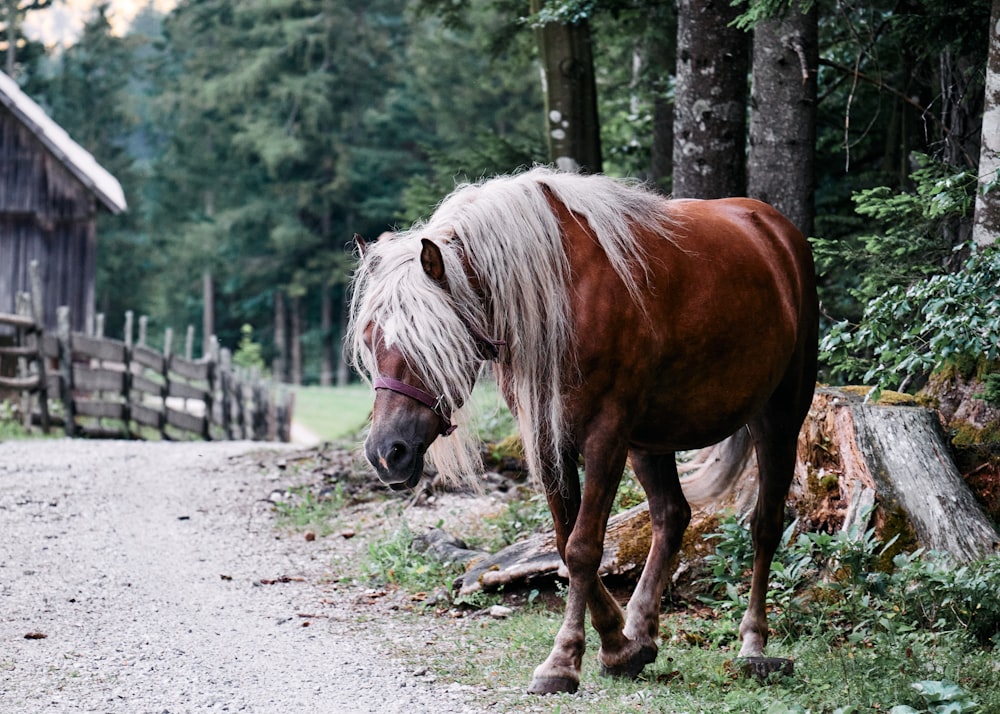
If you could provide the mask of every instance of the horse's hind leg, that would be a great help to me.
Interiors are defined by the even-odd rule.
[[[660,601],[669,574],[668,565],[679,548],[685,530],[690,520],[691,511],[680,487],[674,453],[654,454],[634,450],[631,454],[632,467],[647,496],[652,530],[652,542],[642,575],[628,603],[625,629],[626,645],[617,651],[610,651],[603,646],[599,656],[604,673],[618,676],[635,677],[648,664],[655,660],[658,649],[656,642],[659,632]]]
[[[804,369],[801,378],[793,372],[749,425],[754,440],[758,463],[759,483],[756,505],[751,514],[750,523],[754,549],[753,569],[748,607],[740,625],[741,657],[762,656],[768,637],[768,629],[765,602],[771,563],[784,529],[785,500],[794,474],[798,434],[811,402],[815,371]]]

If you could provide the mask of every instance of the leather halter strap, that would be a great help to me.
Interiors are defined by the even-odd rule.
[[[441,436],[447,436],[454,432],[457,426],[451,422],[450,413],[444,408],[443,398],[435,396],[424,390],[401,381],[390,377],[378,376],[373,381],[374,390],[385,389],[408,397],[424,405],[441,418],[442,422],[440,432]]]

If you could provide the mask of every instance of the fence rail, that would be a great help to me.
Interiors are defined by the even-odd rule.
[[[145,320],[141,318],[138,344],[132,344],[132,315],[127,315],[124,341],[70,331],[69,308],[59,308],[57,334],[46,333],[36,307],[42,305],[37,282],[37,266],[32,264],[32,293],[19,296],[16,314],[0,313],[0,324],[14,329],[12,345],[0,345],[0,364],[15,362],[17,368],[0,371],[0,389],[21,394],[21,410],[27,426],[37,424],[47,433],[53,425],[60,425],[70,437],[120,438],[289,440],[294,401],[288,389],[262,378],[258,371],[233,367],[230,351],[219,348],[213,337],[207,357],[197,360],[190,358],[192,331],[188,329],[185,356],[171,353],[172,331],[166,330],[163,353],[146,345]]]

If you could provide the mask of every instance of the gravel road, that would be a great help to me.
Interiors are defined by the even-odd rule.
[[[306,546],[302,538],[277,538],[267,498],[274,484],[253,455],[262,446],[246,443],[163,443],[55,440],[0,443],[0,713],[77,712],[177,714],[181,712],[342,713],[363,712],[452,713],[480,711],[469,688],[436,684],[410,664],[393,659],[384,638],[392,622],[359,612],[352,595],[338,588],[328,552]]]

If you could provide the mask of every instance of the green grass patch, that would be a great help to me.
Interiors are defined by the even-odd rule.
[[[470,685],[482,692],[484,709],[592,714],[631,711],[784,714],[983,714],[1000,711],[1000,555],[961,566],[936,553],[897,554],[886,572],[882,555],[888,545],[878,541],[871,532],[832,535],[786,531],[774,565],[768,597],[772,635],[768,654],[794,660],[794,675],[764,683],[740,674],[738,624],[746,603],[750,547],[745,525],[731,518],[709,537],[717,548],[703,571],[701,603],[686,602],[662,615],[660,657],[632,682],[603,677],[595,656],[600,646],[593,628],[587,625],[588,646],[579,694],[529,699],[524,692],[535,666],[546,658],[562,620],[562,598],[537,593],[509,593],[504,599],[515,608],[509,619],[469,618],[433,625],[454,630],[440,637],[434,648],[405,654],[432,668],[441,680]],[[428,591],[448,586],[455,574],[413,555],[411,535],[404,529],[371,550],[366,575],[386,585]]]
[[[330,387],[308,386],[294,388],[295,401],[293,418],[318,436],[321,440],[330,441],[342,439],[361,429],[365,424],[371,411],[373,400],[371,389],[366,384],[355,384],[344,387]]]
[[[338,516],[346,502],[343,486],[338,482],[329,495],[316,495],[307,487],[292,488],[287,501],[280,501],[275,504],[278,527],[299,530],[311,530],[321,537],[327,536],[336,529]]]

